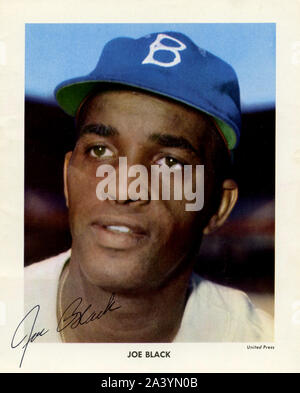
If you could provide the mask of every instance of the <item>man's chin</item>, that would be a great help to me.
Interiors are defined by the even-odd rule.
[[[99,275],[97,277],[93,276],[92,278],[86,277],[89,282],[93,285],[97,287],[106,292],[118,294],[131,295],[135,296],[139,294],[147,293],[148,292],[153,291],[154,287],[153,285],[150,285],[149,281],[144,277],[131,277],[130,279],[126,279],[118,277],[104,275],[106,276],[104,278]]]
[[[106,252],[102,254],[102,258],[96,261],[94,258],[87,258],[83,261],[81,258],[80,268],[86,280],[91,284],[111,293],[141,293],[146,291],[153,290],[156,285],[160,285],[156,281],[161,280],[161,276],[158,277],[150,266],[145,263],[145,259],[141,260],[125,253],[120,253],[119,257],[109,257]]]

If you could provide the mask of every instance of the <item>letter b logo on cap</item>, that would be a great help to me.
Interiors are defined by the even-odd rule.
[[[143,60],[142,64],[153,64],[164,67],[171,67],[176,65],[181,62],[181,58],[179,52],[186,49],[186,45],[177,39],[173,37],[169,36],[165,34],[158,34],[154,42],[152,42],[149,48],[149,53],[145,59]],[[174,59],[170,62],[162,62],[154,59],[154,54],[158,51],[162,51],[160,50],[169,51],[174,55]],[[161,43],[162,39],[167,39],[175,42],[178,46],[167,46]]]

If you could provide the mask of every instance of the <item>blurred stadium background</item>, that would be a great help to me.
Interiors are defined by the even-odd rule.
[[[53,90],[58,83],[65,79],[86,74],[92,70],[99,56],[99,51],[107,40],[120,35],[138,37],[153,31],[177,30],[190,35],[195,42],[228,61],[236,70],[240,81],[242,108],[243,112],[241,142],[234,155],[234,172],[240,191],[238,203],[227,223],[217,232],[204,238],[199,256],[197,269],[200,274],[214,281],[244,290],[258,306],[273,314],[274,274],[275,181],[275,24],[226,24],[126,25],[104,25],[30,24],[26,26],[25,131],[25,245],[24,256],[25,266],[68,249],[71,244],[67,213],[63,193],[63,165],[64,155],[71,146],[74,121],[59,109],[53,98]],[[100,43],[95,46],[95,36]]]

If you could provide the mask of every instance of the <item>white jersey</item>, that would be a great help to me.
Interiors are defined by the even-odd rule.
[[[241,291],[211,282],[193,273],[190,282],[190,294],[188,298],[179,330],[173,342],[268,342],[273,341],[273,320],[271,316],[254,306],[246,294]],[[39,342],[61,342],[60,334],[56,331],[57,325],[57,294],[60,275],[66,262],[72,254],[70,250],[59,255],[31,265],[25,268],[25,314],[37,305],[41,306],[35,326],[35,330],[49,329],[48,333],[43,336],[39,337]],[[30,333],[30,327],[25,325],[26,333]]]

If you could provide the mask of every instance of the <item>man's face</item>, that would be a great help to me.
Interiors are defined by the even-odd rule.
[[[69,162],[66,179],[66,193],[69,209],[69,217],[72,236],[72,255],[89,281],[111,291],[145,290],[161,286],[177,272],[191,269],[193,254],[199,242],[204,224],[206,204],[211,197],[213,180],[210,165],[204,155],[207,134],[211,126],[207,118],[201,114],[180,104],[140,92],[128,91],[106,91],[95,96],[87,103],[85,114],[80,125],[80,135]],[[141,164],[147,168],[149,173],[152,165],[205,165],[205,201],[203,211],[185,211],[186,200],[117,200],[99,200],[96,195],[96,188],[101,178],[95,176],[100,164],[108,164],[114,167],[118,175],[119,157],[127,157],[127,166]],[[128,184],[134,179],[128,177]]]

